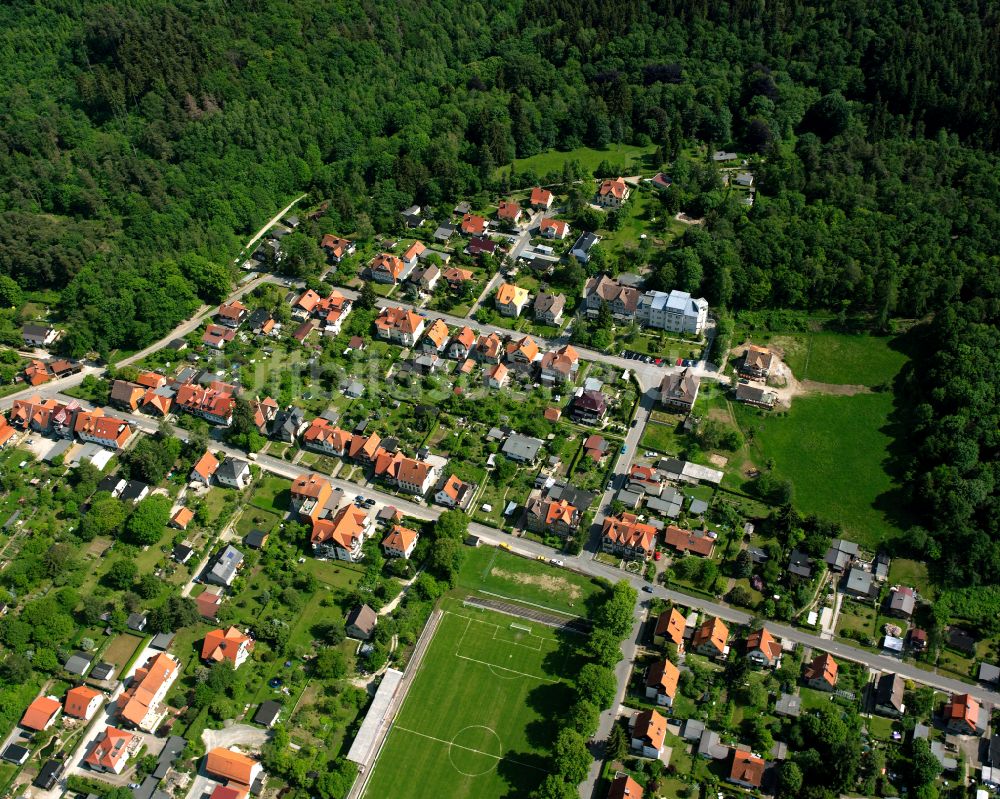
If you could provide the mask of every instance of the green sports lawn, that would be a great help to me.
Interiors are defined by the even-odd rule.
[[[552,721],[564,708],[570,694],[557,675],[566,667],[555,632],[536,623],[464,606],[455,600],[445,600],[443,616],[375,765],[363,797],[369,799],[496,799],[527,796],[547,774],[550,746],[558,727]],[[511,627],[512,623],[530,628],[530,632]]]

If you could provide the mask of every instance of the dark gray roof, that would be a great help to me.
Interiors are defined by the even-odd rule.
[[[147,617],[145,613],[140,613],[136,612],[131,614],[127,617],[126,624],[128,627],[134,630],[140,630],[145,624],[147,620]]]
[[[254,723],[262,724],[266,726],[273,724],[282,709],[282,705],[278,702],[273,700],[267,700],[261,704],[253,719]]]
[[[154,636],[149,645],[152,648],[162,651],[166,651],[171,644],[174,638],[174,633],[166,632],[161,632]]]
[[[801,699],[798,695],[782,693],[776,703],[775,710],[776,714],[793,717],[799,717],[801,710]]]
[[[189,558],[193,551],[191,547],[185,544],[178,544],[173,547],[172,556],[175,560],[181,563],[185,562]]]
[[[212,567],[209,574],[209,578],[215,581],[221,581],[227,585],[231,582],[235,575],[243,560],[243,555],[238,549],[228,544],[225,549],[221,552]]]
[[[137,480],[128,480],[120,495],[120,499],[125,500],[136,500],[142,495],[144,491],[148,491],[150,487],[149,485]]]
[[[857,594],[866,595],[871,592],[873,579],[871,573],[857,567],[853,567],[849,572],[846,586],[847,590],[851,591]]]
[[[527,460],[533,460],[537,457],[538,453],[544,442],[539,439],[522,435],[517,433],[512,433],[503,444],[502,451],[504,454],[518,459]]]
[[[591,232],[584,232],[577,239],[572,248],[574,250],[580,250],[587,253],[599,240],[599,237],[595,234]]]
[[[97,680],[107,680],[114,676],[115,670],[113,665],[102,661],[93,667],[90,673],[90,678]]]
[[[727,745],[722,744],[717,733],[706,729],[701,736],[698,747],[698,754],[707,757],[720,760],[725,758],[729,755],[730,749]]]
[[[226,479],[234,482],[249,466],[249,462],[235,458],[226,458],[218,468],[216,474],[216,479]]]
[[[556,483],[548,490],[548,498],[555,501],[564,500],[584,513],[596,496],[592,493],[567,484]]]
[[[77,651],[66,660],[65,669],[71,673],[81,676],[85,675],[91,663],[92,657],[81,651]]]
[[[811,559],[807,554],[797,549],[793,549],[790,555],[789,562],[789,572],[795,575],[807,578],[810,577],[812,572]]]
[[[903,707],[904,681],[898,674],[891,674],[887,673],[882,675],[878,680],[875,694],[875,703],[879,705],[893,708],[901,711]]]
[[[244,539],[244,543],[248,546],[254,548],[259,548],[263,546],[268,534],[262,530],[254,529],[247,534]]]
[[[28,756],[30,752],[27,748],[14,744],[10,744],[3,752],[0,759],[13,764],[20,765]]]

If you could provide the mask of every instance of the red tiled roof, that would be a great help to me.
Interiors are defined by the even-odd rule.
[[[61,704],[55,697],[41,696],[33,700],[24,714],[20,722],[20,726],[37,731],[43,730],[61,708]]]
[[[530,204],[534,206],[543,206],[547,207],[551,203],[553,196],[551,192],[540,187],[534,187],[531,192],[530,199]]]
[[[470,213],[464,215],[461,225],[462,232],[469,235],[476,235],[481,234],[486,231],[487,224],[486,220],[482,217]]]
[[[669,525],[665,530],[664,536],[665,544],[681,552],[691,552],[703,556],[707,556],[711,553],[715,543],[714,539],[701,530],[685,530],[674,525]],[[648,481],[652,480],[652,476],[639,478],[638,474],[630,479],[642,479]]]

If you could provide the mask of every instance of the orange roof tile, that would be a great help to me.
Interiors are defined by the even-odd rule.
[[[733,749],[733,762],[730,774],[731,780],[752,785],[760,788],[765,768],[765,761],[749,752]]]
[[[676,695],[679,677],[679,669],[669,659],[652,663],[647,670],[646,679],[646,687],[656,687],[658,692],[672,698]]]
[[[128,758],[128,746],[136,737],[131,733],[108,725],[103,735],[84,760],[87,764],[108,769],[116,769],[119,763]]]
[[[404,269],[404,262],[399,258],[387,253],[381,253],[372,261],[371,272],[383,272],[389,274],[393,280],[398,280]]]
[[[227,779],[243,785],[250,785],[259,765],[258,761],[243,754],[232,750],[219,747],[208,752],[205,765],[206,771],[213,775]]]
[[[86,718],[86,713],[90,704],[95,697],[101,696],[101,692],[85,685],[81,685],[68,690],[64,702],[64,712],[71,717],[82,719]]]
[[[648,710],[637,714],[635,718],[634,731],[634,737],[648,740],[648,744],[655,749],[660,749],[663,745],[667,728],[667,721],[657,710]]]
[[[41,696],[33,700],[26,711],[20,722],[20,726],[39,731],[43,730],[61,708],[61,703],[53,697]]]
[[[249,642],[252,650],[252,639],[233,625],[227,629],[218,629],[210,631],[205,636],[201,652],[201,659],[216,662],[227,660],[235,665],[242,647]]]
[[[530,204],[534,206],[547,206],[551,203],[553,196],[551,192],[540,187],[534,187],[531,192],[530,199]]]
[[[211,452],[206,451],[196,463],[192,470],[204,479],[209,480],[219,467],[220,463],[216,457]]]
[[[677,608],[673,608],[668,611],[664,611],[658,618],[654,635],[658,636],[663,635],[678,646],[682,644],[686,623],[684,616],[675,609]]]
[[[195,514],[190,508],[182,507],[176,511],[171,519],[171,523],[180,529],[186,529],[187,527],[193,519]]]
[[[415,531],[397,524],[393,526],[390,532],[382,542],[383,548],[406,552],[418,540],[418,533]]]
[[[704,621],[701,626],[697,629],[692,637],[691,643],[694,648],[698,648],[704,644],[709,644],[720,653],[724,652],[729,633],[728,629],[724,623],[718,618],[712,617]]]

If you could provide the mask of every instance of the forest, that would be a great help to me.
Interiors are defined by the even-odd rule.
[[[996,475],[998,382],[991,358],[997,342],[1000,206],[1000,10],[988,0],[684,3],[673,0],[555,0],[550,4],[287,0],[11,0],[0,8],[0,303],[16,308],[32,296],[49,298],[68,328],[62,346],[73,356],[139,348],[226,291],[241,240],[299,192],[330,202],[322,223],[332,231],[360,236],[398,228],[398,211],[414,201],[435,208],[467,196],[506,189],[496,168],[546,150],[625,143],[650,146],[675,180],[664,205],[705,216],[706,228],[689,231],[652,264],[655,285],[702,291],[719,311],[780,308],[831,310],[889,331],[898,317],[924,321],[923,350],[897,390],[911,403],[915,448],[902,468],[924,521],[911,540],[946,582],[1000,582]],[[733,148],[758,158],[758,203],[748,212],[726,196],[704,148]],[[0,309],[0,341],[16,341],[15,311]],[[609,268],[647,257],[640,249]],[[562,178],[519,174],[519,180]]]

